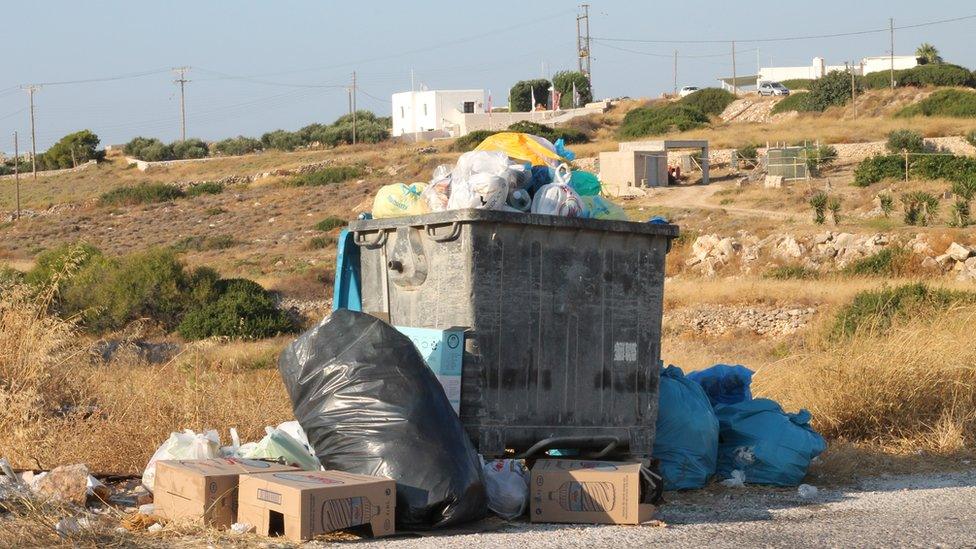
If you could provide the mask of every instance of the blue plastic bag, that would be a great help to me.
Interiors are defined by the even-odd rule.
[[[703,487],[715,473],[718,455],[719,422],[702,387],[685,377],[681,369],[672,365],[662,370],[659,388],[659,405],[653,454],[660,462],[660,471],[664,479],[666,490],[693,489]]]
[[[733,469],[743,471],[746,483],[792,486],[800,484],[812,460],[826,449],[826,441],[809,426],[811,415],[806,409],[792,415],[785,413],[778,403],[768,399],[755,399],[733,404],[716,406],[715,411],[720,427],[717,473],[723,478],[731,478]]]
[[[732,404],[750,400],[752,397],[750,387],[753,371],[741,365],[732,365],[718,364],[707,369],[689,373],[687,377],[701,385],[713,406],[720,404]]]
[[[575,153],[565,147],[565,143],[564,138],[560,138],[553,144],[557,154],[567,160],[571,161],[575,159],[576,157]]]

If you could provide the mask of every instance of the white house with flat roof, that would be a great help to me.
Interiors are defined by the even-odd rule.
[[[485,109],[485,94],[483,89],[473,89],[471,90],[429,90],[400,92],[392,95],[392,121],[394,137],[430,133],[441,133],[445,136],[454,136],[454,129],[461,124],[464,114],[482,113]]]
[[[831,72],[838,71],[846,71],[849,67],[843,64],[837,65],[827,65],[823,57],[814,57],[810,65],[806,66],[778,67],[760,67],[758,77],[759,82],[781,81],[795,79],[818,79]],[[895,70],[909,69],[918,65],[918,59],[914,56],[875,56],[863,58],[854,68],[855,74],[864,75],[876,72],[890,70],[893,62]]]

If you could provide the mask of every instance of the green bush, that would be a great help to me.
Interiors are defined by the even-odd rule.
[[[924,156],[916,156],[911,158],[909,170],[911,175],[924,179],[943,179],[949,181],[966,181],[976,178],[976,158],[956,155],[928,155]]]
[[[37,161],[39,169],[48,170],[71,168],[91,160],[99,160],[104,157],[104,151],[96,150],[100,141],[97,135],[89,130],[82,130],[65,136],[43,153],[38,155]]]
[[[736,151],[739,157],[750,160],[756,160],[758,157],[758,146],[754,144],[750,144],[740,148]]]
[[[828,168],[834,163],[838,155],[835,146],[826,145],[808,145],[802,152],[802,156],[805,160],[808,170],[815,172],[819,172]]]
[[[775,104],[770,112],[774,114],[789,112],[811,112],[816,110],[810,92],[802,92],[800,93],[792,93],[779,101]]]
[[[919,191],[904,194],[901,198],[904,208],[904,220],[906,224],[911,225],[927,226],[931,220],[933,220],[938,212],[939,204],[938,198],[930,193]]]
[[[813,269],[797,264],[778,266],[766,271],[763,275],[764,278],[778,280],[808,280],[820,278],[820,273]]]
[[[209,151],[215,156],[236,156],[248,154],[260,151],[263,148],[261,140],[243,136],[236,136],[238,137],[225,139],[212,144]]]
[[[63,244],[57,247],[44,251],[37,255],[34,266],[24,277],[26,282],[37,287],[46,287],[54,282],[57,277],[68,276],[102,255],[100,250],[89,244],[83,242],[74,244]]]
[[[665,104],[633,109],[626,114],[618,132],[619,136],[623,138],[636,138],[646,136],[663,134],[674,131],[684,131],[699,128],[708,124],[709,120],[705,114],[694,108],[678,104]]]
[[[336,228],[342,227],[346,225],[346,221],[340,218],[332,216],[330,216],[320,221],[315,225],[315,229],[322,231],[330,231]]]
[[[301,136],[296,132],[289,132],[285,130],[276,130],[263,134],[260,139],[263,147],[283,151],[292,151],[304,145],[305,143]]]
[[[890,288],[874,291],[864,291],[857,294],[851,303],[842,308],[836,315],[831,334],[836,337],[848,337],[860,333],[880,333],[886,331],[896,320],[915,318],[939,312],[950,306],[976,301],[976,294],[929,287],[920,283]]]
[[[554,88],[561,94],[559,107],[565,109],[574,108],[573,95],[573,86],[575,82],[577,92],[580,97],[577,105],[582,108],[585,104],[593,101],[592,94],[589,81],[583,73],[578,71],[562,71],[556,73],[553,77],[552,83]]]
[[[889,246],[872,255],[856,260],[846,266],[843,270],[845,274],[857,276],[885,276],[889,277],[898,275],[905,260],[910,256],[910,252],[902,248],[894,246]]]
[[[302,138],[305,145],[316,143],[331,147],[352,143],[353,116],[348,114],[340,117],[330,125],[313,124],[301,129],[298,133]],[[356,113],[356,143],[375,143],[383,141],[389,138],[392,121],[391,117],[377,117],[373,112],[359,109]]]
[[[172,245],[172,249],[177,252],[220,250],[227,249],[235,246],[239,243],[234,237],[224,234],[206,235],[189,236],[182,239]]]
[[[317,250],[324,249],[333,245],[336,243],[336,239],[330,236],[317,236],[310,239],[308,243],[308,249],[313,250]]]
[[[976,86],[976,80],[971,72],[966,68],[950,64],[931,64],[921,65],[913,68],[894,71],[895,84],[899,87],[910,86],[920,87],[925,86],[947,86],[970,87]],[[890,87],[890,71],[885,70],[868,74],[863,79],[865,87],[871,89],[882,89]]]
[[[735,96],[730,92],[726,90],[718,88],[703,88],[680,99],[678,103],[694,108],[707,115],[717,116],[722,113],[729,104],[735,100]]]
[[[292,178],[286,183],[290,186],[318,186],[339,183],[363,176],[366,170],[359,166],[330,166],[308,173],[299,175]]]
[[[509,131],[528,133],[542,137],[552,142],[562,138],[567,145],[572,144],[587,143],[589,140],[588,136],[581,130],[570,128],[554,128],[530,121],[520,121],[508,127]]]
[[[228,337],[246,339],[258,339],[295,331],[296,325],[285,313],[278,309],[272,295],[255,282],[244,279],[219,280],[216,285],[216,299],[192,309],[188,312],[179,324],[177,330],[184,339],[195,340],[213,337]]]
[[[509,101],[511,112],[531,112],[536,107],[532,103],[533,92],[536,104],[548,105],[549,91],[551,84],[549,80],[545,79],[535,79],[533,80],[525,80],[517,82],[510,90],[509,97]]]
[[[853,185],[860,187],[865,187],[886,179],[904,179],[905,175],[903,157],[896,155],[875,155],[861,161],[855,169]]]
[[[826,192],[820,191],[810,197],[809,203],[814,212],[814,220],[816,224],[821,225],[826,222],[826,212],[829,198]]]
[[[890,132],[887,137],[886,146],[889,152],[896,154],[904,151],[913,152],[923,152],[925,149],[925,144],[923,136],[919,132],[908,129],[901,129]]]
[[[786,87],[792,92],[794,90],[809,90],[809,86],[811,85],[814,80],[812,79],[788,79],[779,82]]]
[[[215,182],[203,182],[189,187],[186,192],[186,196],[191,197],[195,197],[206,194],[214,195],[215,194],[219,194],[223,192],[224,188],[222,184]]]
[[[976,130],[970,130],[965,136],[965,140],[972,146],[976,147]]]
[[[851,99],[851,76],[849,72],[834,71],[827,74],[811,83],[809,90],[811,105],[815,110],[821,112],[832,106],[843,106]],[[860,95],[862,88],[859,76],[855,80],[855,91]]]
[[[175,186],[159,183],[143,183],[133,186],[125,186],[117,188],[102,194],[99,199],[99,203],[103,205],[120,206],[126,206],[142,204],[163,202],[184,197],[185,193]]]
[[[455,140],[451,147],[451,150],[457,152],[468,152],[475,149],[484,139],[499,132],[485,130],[475,130]]]
[[[196,138],[191,138],[186,140],[174,142],[170,146],[172,158],[179,160],[204,158],[208,156],[209,152],[207,144],[201,140]]]
[[[965,118],[976,117],[976,93],[968,91],[953,89],[937,90],[919,102],[904,108],[895,115],[899,117],[930,116],[941,116]]]

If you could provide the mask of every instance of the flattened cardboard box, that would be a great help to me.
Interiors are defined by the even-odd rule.
[[[237,489],[240,476],[256,473],[299,470],[295,467],[261,461],[235,458],[215,458],[210,459],[158,461],[154,493],[155,514],[170,520],[176,520],[189,518],[202,519],[205,524],[216,527],[227,528],[237,520]]]
[[[655,510],[654,505],[641,503],[640,463],[575,460],[538,460],[531,470],[530,503],[530,521],[535,522],[626,524],[637,524],[651,520]]]
[[[332,471],[255,474],[240,478],[238,522],[254,525],[257,534],[276,536],[281,535],[292,541],[303,541],[324,533],[368,524],[374,537],[394,534],[396,486],[392,479]]]

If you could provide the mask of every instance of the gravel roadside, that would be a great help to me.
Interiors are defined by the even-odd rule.
[[[820,488],[815,497],[801,498],[796,490],[758,487],[730,488],[714,485],[703,490],[666,494],[667,502],[659,508],[658,517],[663,524],[655,526],[617,526],[510,523],[491,518],[466,530],[423,537],[400,537],[354,543],[356,547],[389,547],[393,548],[436,547],[440,549],[480,547],[559,547],[641,547],[663,545],[674,547],[808,547],[839,546],[870,547],[971,547],[976,545],[976,469],[971,471],[917,475],[885,476],[862,481],[858,485],[841,488]],[[324,543],[312,543],[307,547],[325,547]]]

